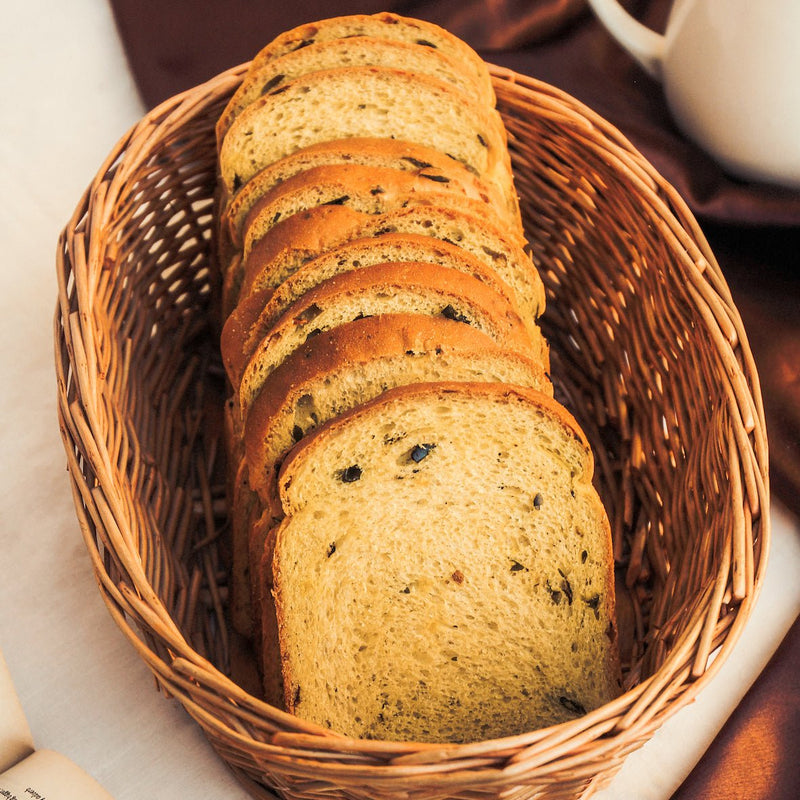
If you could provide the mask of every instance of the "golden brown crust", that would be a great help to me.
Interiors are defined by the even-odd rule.
[[[241,257],[241,253],[237,251],[223,270],[221,278],[220,297],[220,316],[223,324],[236,307],[241,294],[241,286],[244,276],[244,269]]]
[[[275,540],[275,521],[270,513],[266,512],[254,523],[251,535],[251,561],[255,565],[253,587],[253,599],[254,619],[258,628],[257,649],[265,699],[269,703],[278,707],[284,706],[284,687],[280,654],[277,615],[272,589],[273,584],[272,568]]]
[[[311,306],[315,315],[337,301],[349,300],[377,306],[389,304],[400,293],[419,295],[420,301],[440,299],[442,316],[457,315],[457,308],[473,309],[490,328],[493,338],[512,349],[531,352],[532,357],[541,359],[545,370],[550,369],[547,347],[538,328],[526,326],[514,304],[492,286],[472,274],[434,263],[410,261],[406,262],[381,262],[338,273],[308,289],[264,329],[260,338],[255,338],[252,333],[258,332],[260,300],[269,291],[258,293],[240,304],[241,311],[233,312],[223,331],[223,358],[233,386],[240,386],[253,360],[274,346],[275,341],[295,329],[304,327]],[[383,304],[372,298],[385,298]]]
[[[249,558],[248,545],[252,520],[260,515],[261,502],[257,494],[250,489],[246,464],[242,459],[235,472],[232,489],[230,494],[231,554],[231,594],[230,603],[231,623],[236,632],[251,638],[256,632],[255,627],[254,609],[250,588],[252,563]]]
[[[400,26],[413,30],[419,38],[425,38],[439,47],[458,55],[464,61],[478,74],[484,73],[487,67],[480,57],[462,40],[443,28],[429,21],[406,17],[390,12],[380,12],[372,15],[360,14],[342,15],[298,26],[280,35],[274,39],[257,54],[253,61],[254,66],[274,58],[281,53],[290,51],[332,30],[337,36],[363,34],[368,31],[373,35],[378,35],[383,31],[387,37],[396,37],[388,30]],[[337,28],[342,32],[336,33]]]
[[[261,64],[284,53],[296,49],[311,40],[322,38],[327,31],[333,35],[340,36],[369,33],[374,36],[384,35],[388,38],[396,38],[397,34],[390,33],[391,29],[401,26],[416,32],[416,37],[436,44],[437,48],[451,52],[464,62],[477,75],[486,74],[486,65],[473,49],[462,40],[443,28],[431,22],[402,16],[389,12],[381,12],[372,15],[358,14],[338,16],[319,21],[298,26],[276,37],[255,56],[252,63],[256,69]]]
[[[247,263],[240,264],[241,278],[238,299],[245,298],[262,287],[276,287],[281,281],[274,278],[273,265],[282,263],[290,257],[293,263],[299,264],[316,256],[327,249],[355,237],[369,222],[370,216],[342,205],[326,205],[295,214],[279,223],[271,230],[269,235],[262,237],[250,252]]]
[[[261,617],[268,631],[277,643],[277,648],[281,670],[281,682],[283,706],[286,710],[294,708],[295,704],[292,687],[296,684],[289,661],[283,657],[282,644],[286,636],[284,632],[286,615],[280,592],[274,591],[273,587],[281,584],[283,579],[280,562],[273,557],[283,528],[289,524],[291,518],[286,518],[274,525],[268,532],[269,547],[265,547],[265,553],[261,568],[270,575],[270,587],[265,593],[269,592],[269,597],[260,605]],[[267,662],[272,643],[265,641],[262,645],[262,659]]]
[[[485,259],[486,264],[496,270],[510,286],[514,286],[512,275],[518,276],[517,287],[523,278],[531,284],[532,297],[517,297],[520,308],[536,308],[536,318],[544,308],[544,286],[535,268],[523,249],[524,241],[512,231],[504,231],[492,221],[462,209],[432,206],[413,206],[379,215],[367,215],[339,205],[319,207],[302,212],[280,222],[254,245],[242,267],[243,274],[240,298],[266,286],[276,286],[288,277],[304,262],[326,251],[353,239],[397,232],[425,235],[449,241],[449,233],[458,238],[461,229],[475,231],[476,240],[487,243],[470,254]],[[470,245],[462,239],[453,242],[466,249]],[[437,225],[443,229],[441,235],[437,235]]]
[[[237,386],[239,381],[244,363],[246,359],[243,350],[244,344],[248,339],[253,326],[257,323],[273,292],[271,288],[261,290],[246,298],[236,306],[228,316],[223,326],[220,338],[220,347],[223,363],[230,382],[232,386]]]

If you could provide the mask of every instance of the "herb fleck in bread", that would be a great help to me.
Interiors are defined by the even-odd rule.
[[[304,718],[349,736],[402,740],[464,742],[517,734],[573,718],[612,699],[619,692],[610,532],[604,510],[591,484],[592,454],[579,428],[559,405],[534,391],[489,384],[412,386],[394,390],[319,429],[292,452],[280,472],[281,503],[286,515],[277,533],[274,556],[274,589],[284,670],[286,708]]]

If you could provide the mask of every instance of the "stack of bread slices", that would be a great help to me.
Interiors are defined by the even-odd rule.
[[[573,718],[610,700],[618,691],[612,555],[608,519],[592,486],[593,460],[586,438],[571,415],[553,399],[548,352],[537,321],[544,308],[544,287],[526,248],[505,134],[486,64],[462,41],[433,24],[386,14],[333,18],[282,34],[257,55],[218,122],[217,250],[220,266],[221,350],[231,389],[227,417],[233,564],[231,584],[233,625],[255,643],[267,701],[347,736],[428,741],[466,741],[508,735]]]

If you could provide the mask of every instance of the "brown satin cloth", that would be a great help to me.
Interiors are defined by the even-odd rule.
[[[249,59],[278,33],[300,24],[340,14],[391,11],[436,22],[466,40],[489,61],[533,76],[569,92],[618,127],[682,195],[700,221],[730,285],[758,365],[767,416],[773,493],[800,518],[800,193],[733,179],[675,129],[659,88],[603,30],[581,0],[272,0],[110,0],[133,75],[148,107]],[[800,623],[796,623],[779,650],[673,800],[797,800],[800,796]],[[627,0],[632,13],[655,30],[663,31],[671,0]]]
[[[797,759],[800,737],[800,619],[793,627],[754,685],[736,709],[701,760],[671,800],[797,800],[800,796],[800,764]]]

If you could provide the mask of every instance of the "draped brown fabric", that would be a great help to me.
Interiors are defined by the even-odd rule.
[[[673,796],[672,800],[786,800],[800,798],[800,771],[798,757],[800,738],[800,620],[798,620],[755,684],[736,709],[701,760],[681,787]]]
[[[730,178],[707,155],[683,137],[674,127],[659,87],[608,36],[581,0],[296,0],[290,2],[238,0],[110,0],[118,27],[142,99],[149,106],[249,59],[275,35],[299,24],[340,14],[387,11],[434,21],[465,39],[489,61],[541,79],[572,94],[616,125],[680,192],[698,218],[725,273],[748,332],[762,383],[770,442],[772,490],[792,512],[800,517],[800,192]],[[800,795],[800,683],[800,623],[795,623],[785,642],[673,800],[796,800]],[[671,0],[628,0],[626,4],[638,18],[662,32]]]

